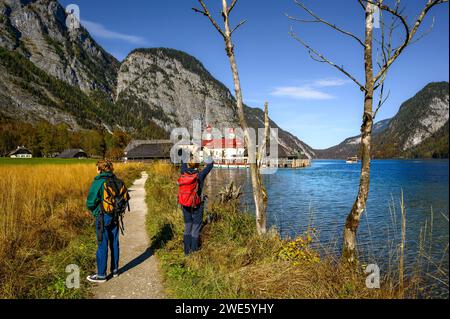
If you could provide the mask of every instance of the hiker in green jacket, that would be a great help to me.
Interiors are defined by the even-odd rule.
[[[99,239],[98,248],[96,255],[97,263],[97,274],[86,277],[88,281],[96,283],[101,283],[105,282],[107,277],[108,243],[111,251],[111,269],[113,277],[117,277],[119,274],[119,226],[117,222],[113,220],[113,216],[106,214],[102,214],[101,210],[101,206],[103,203],[103,185],[108,178],[114,177],[113,168],[113,164],[107,161],[99,161],[97,164],[97,170],[98,174],[95,178],[89,191],[86,203],[87,208],[89,209],[96,220],[96,228],[97,238]]]

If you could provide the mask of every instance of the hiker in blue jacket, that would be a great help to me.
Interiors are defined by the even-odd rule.
[[[209,156],[205,161],[206,166],[203,170],[199,171],[199,163],[192,159],[188,163],[182,162],[181,169],[181,174],[198,174],[198,195],[202,202],[196,207],[187,207],[182,205],[182,209],[184,217],[185,228],[184,237],[184,252],[186,256],[193,252],[198,251],[199,247],[199,237],[203,222],[204,202],[202,195],[203,188],[206,177],[210,173],[214,166],[214,160]]]

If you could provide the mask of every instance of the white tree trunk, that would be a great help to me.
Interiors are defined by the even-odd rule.
[[[344,229],[343,246],[343,259],[353,264],[357,259],[357,241],[356,237],[360,219],[366,208],[366,204],[370,188],[371,149],[371,144],[373,124],[373,103],[374,85],[373,62],[373,30],[374,26],[373,22],[375,9],[373,5],[368,3],[366,9],[365,56],[365,67],[366,83],[365,87],[363,123],[361,129],[362,136],[361,139],[361,156],[362,164],[359,189],[357,197],[351,211],[346,220]]]
[[[230,63],[234,81],[234,85],[237,103],[237,107],[240,124],[244,132],[245,143],[249,152],[251,152],[256,149],[256,142],[250,135],[248,126],[245,114],[241,86],[238,69],[234,52],[234,46],[231,37],[231,31],[228,16],[228,6],[226,0],[222,0],[223,6],[223,10],[222,15],[224,16],[225,24],[225,38],[226,50]],[[257,232],[261,235],[267,233],[266,219],[267,196],[263,184],[258,166],[257,161],[251,161],[250,166],[252,184],[253,194],[255,204],[256,222]],[[257,157],[254,153],[253,159]],[[252,157],[249,153],[249,157],[252,158]]]

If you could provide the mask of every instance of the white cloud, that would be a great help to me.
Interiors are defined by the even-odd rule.
[[[272,93],[272,95],[282,97],[286,97],[296,99],[319,100],[326,100],[335,99],[335,96],[320,90],[321,88],[332,87],[337,87],[345,85],[350,81],[336,78],[325,78],[318,80],[312,82],[312,83],[299,86],[295,86],[279,87],[275,89]]]
[[[118,40],[138,45],[145,45],[148,41],[146,39],[138,36],[130,35],[117,32],[110,30],[101,24],[85,20],[80,21],[84,27],[94,36],[96,36],[100,38]]]
[[[345,85],[350,82],[349,80],[345,80],[337,78],[326,78],[324,79],[318,80],[314,82],[314,85],[317,87],[336,87]]]
[[[297,99],[322,100],[327,100],[334,99],[334,96],[320,91],[311,87],[304,86],[302,87],[282,87],[276,88],[272,95],[282,97],[287,97]]]

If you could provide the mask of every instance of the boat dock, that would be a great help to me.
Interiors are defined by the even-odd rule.
[[[311,160],[307,159],[279,159],[277,163],[276,164],[272,163],[269,165],[263,164],[262,167],[265,168],[271,167],[284,168],[303,168],[310,167],[311,165]],[[217,168],[230,169],[245,169],[249,168],[249,164],[224,163],[215,163],[215,167]]]

